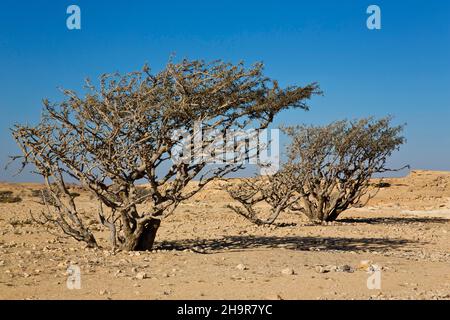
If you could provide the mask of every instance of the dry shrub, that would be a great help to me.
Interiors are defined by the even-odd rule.
[[[19,197],[13,195],[15,194],[11,191],[8,190],[4,191],[0,191],[0,203],[15,203],[20,202],[23,200]]]

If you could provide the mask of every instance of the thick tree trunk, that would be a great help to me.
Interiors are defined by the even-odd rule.
[[[334,210],[326,217],[325,221],[328,222],[332,222],[336,220],[341,212],[342,211]]]
[[[161,222],[159,219],[152,219],[145,225],[142,232],[138,238],[137,239],[135,248],[132,250],[137,251],[142,251],[151,250],[153,246],[155,238]]]

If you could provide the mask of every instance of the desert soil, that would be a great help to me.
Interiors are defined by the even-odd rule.
[[[324,225],[313,225],[299,215],[285,214],[276,226],[264,227],[253,225],[227,208],[231,201],[219,183],[214,183],[178,208],[174,214],[164,221],[158,234],[155,250],[151,252],[113,252],[109,250],[106,231],[95,219],[96,206],[84,192],[77,198],[78,206],[91,218],[86,221],[97,235],[103,249],[89,249],[74,240],[50,234],[32,222],[29,212],[36,214],[43,208],[31,194],[43,186],[35,184],[0,184],[0,191],[13,191],[14,195],[23,198],[19,203],[0,203],[0,299],[450,299],[450,172],[415,171],[405,177],[386,179],[388,183],[366,207],[353,209],[343,213],[335,223]],[[67,286],[67,269],[70,265],[79,267],[81,272],[81,288],[69,290]],[[372,264],[380,266],[381,289],[368,289],[367,280],[372,274],[366,268]]]

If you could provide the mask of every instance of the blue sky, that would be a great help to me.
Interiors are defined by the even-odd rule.
[[[172,52],[181,58],[254,62],[261,61],[265,62],[267,75],[276,79],[283,85],[300,85],[315,81],[319,82],[326,95],[311,100],[311,111],[286,111],[278,116],[274,125],[302,123],[321,124],[344,118],[393,115],[397,123],[407,123],[406,135],[407,143],[391,160],[392,167],[409,163],[413,168],[440,170],[450,170],[450,2],[437,0],[415,1],[324,1],[187,1],[100,1],[64,0],[19,1],[3,0],[0,12],[0,180],[25,181],[36,181],[36,177],[26,173],[14,178],[11,170],[3,170],[8,155],[19,153],[8,130],[14,123],[35,122],[39,119],[42,98],[59,99],[57,86],[79,90],[85,77],[95,78],[102,73],[115,71],[126,72],[138,69],[146,62],[156,71],[163,67]],[[66,25],[66,7],[76,3],[81,9],[82,30],[67,30]],[[368,30],[366,26],[366,9],[371,3],[381,7],[382,30]]]

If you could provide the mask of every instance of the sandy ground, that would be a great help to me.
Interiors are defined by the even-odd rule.
[[[327,225],[312,225],[298,215],[287,214],[282,217],[278,226],[264,227],[254,226],[225,207],[231,202],[218,183],[212,184],[194,198],[180,206],[175,214],[163,222],[157,238],[156,250],[151,252],[113,253],[106,249],[88,249],[71,239],[62,238],[49,234],[30,222],[29,211],[36,213],[42,208],[31,195],[32,190],[42,186],[31,184],[0,184],[0,190],[9,190],[24,199],[20,203],[0,204],[0,299],[450,299],[450,172],[414,171],[405,178],[388,179],[390,186],[383,188],[366,207],[350,210],[342,214],[337,222]],[[79,266],[81,273],[81,289],[67,289],[67,269],[69,265]],[[365,268],[371,264],[379,265],[380,289],[368,289],[367,278],[376,276]],[[101,245],[107,248],[107,232],[94,219],[89,224],[98,236]],[[76,199],[85,212],[94,212],[95,208],[86,193]]]

